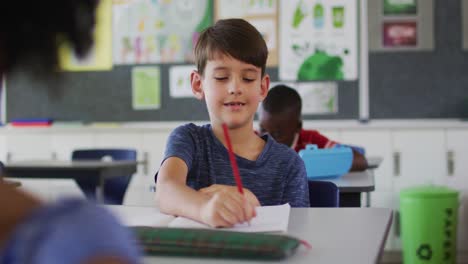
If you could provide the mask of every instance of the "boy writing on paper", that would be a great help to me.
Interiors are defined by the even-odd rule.
[[[293,149],[298,152],[308,144],[315,144],[320,148],[331,148],[337,145],[338,143],[329,139],[315,130],[303,130],[302,125],[301,113],[302,103],[301,98],[297,91],[285,85],[278,85],[270,89],[265,99],[262,103],[259,112],[260,134],[268,133],[277,141]],[[353,152],[353,162],[350,171],[361,171],[367,169],[367,161],[361,152],[355,147],[351,147]]]
[[[214,227],[227,227],[250,220],[255,216],[255,207],[261,205],[277,205],[287,203],[294,207],[309,207],[307,179],[304,164],[296,153],[267,135],[260,137],[256,135],[253,129],[253,119],[259,103],[265,98],[270,81],[265,69],[268,51],[262,36],[251,24],[241,19],[220,20],[201,34],[194,51],[198,70],[191,73],[192,90],[196,98],[206,102],[211,124],[200,126],[188,124],[176,128],[171,134],[168,140],[164,158],[156,180],[156,202],[161,212],[169,214],[187,217]],[[238,164],[244,187],[244,197],[238,192],[230,164],[222,127],[223,123],[227,124],[236,160]]]

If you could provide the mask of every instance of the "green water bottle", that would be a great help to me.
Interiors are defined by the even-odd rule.
[[[451,263],[456,264],[456,238],[459,202],[458,199],[458,192],[452,189],[441,186],[423,186],[406,189],[400,192],[401,231],[403,250],[403,257],[404,263],[418,264],[419,263]]]
[[[313,19],[315,28],[323,28],[324,26],[324,9],[323,5],[319,2],[315,4],[313,10]]]

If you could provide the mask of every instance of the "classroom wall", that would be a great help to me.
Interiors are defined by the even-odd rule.
[[[460,0],[435,0],[434,17],[435,50],[423,52],[373,52],[369,53],[370,119],[460,118],[468,118],[468,75],[468,53],[461,50],[462,45]],[[7,83],[7,120],[30,117],[49,117],[60,120],[105,121],[168,121],[191,120],[208,120],[208,115],[204,104],[192,98],[174,99],[169,96],[168,79],[168,70],[170,65],[161,65],[162,86],[162,107],[158,110],[133,111],[131,107],[131,65],[127,66],[115,66],[112,71],[104,72],[60,73],[61,80],[43,82],[27,77],[19,71],[8,76]],[[317,119],[358,119],[359,98],[358,81],[342,82],[338,86],[338,114],[304,116],[306,120]],[[268,68],[273,82],[277,80],[278,72],[277,68]]]
[[[435,0],[434,27],[435,50],[424,52],[404,52],[370,53],[369,59],[370,113],[371,118],[381,119],[386,118],[468,118],[468,52],[462,50],[461,0]]]
[[[14,73],[8,77],[7,110],[7,119],[42,117],[48,117],[58,120],[68,121],[79,120],[87,122],[98,121],[169,121],[208,120],[208,115],[205,103],[192,98],[172,98],[169,94],[169,78],[168,74],[170,65],[159,65],[161,70],[162,93],[161,110],[132,110],[131,70],[133,66],[114,66],[113,71],[101,72],[58,73],[59,79],[52,81],[37,80],[20,71]],[[339,104],[340,114],[323,116],[321,118],[334,119],[352,119],[358,117],[358,107],[357,103],[358,95],[357,82],[339,82]],[[266,70],[271,76],[272,81],[278,81],[278,68],[270,68]]]

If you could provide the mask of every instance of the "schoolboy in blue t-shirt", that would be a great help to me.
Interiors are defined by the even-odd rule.
[[[161,212],[190,218],[217,227],[231,226],[237,223],[248,221],[255,216],[255,207],[261,205],[276,205],[287,203],[294,207],[309,207],[307,179],[304,164],[294,151],[279,143],[269,136],[260,137],[255,134],[253,127],[253,119],[259,103],[266,97],[270,80],[265,70],[268,52],[265,42],[260,34],[251,24],[241,19],[220,20],[201,34],[194,51],[198,70],[191,73],[192,90],[197,99],[206,101],[210,121],[209,125],[199,126],[189,124],[176,128],[169,137],[164,159],[157,176],[156,202]],[[244,187],[244,196],[239,193],[236,187],[229,159],[222,127],[223,122],[227,125]]]

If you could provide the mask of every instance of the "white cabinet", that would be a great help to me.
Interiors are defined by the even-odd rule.
[[[393,190],[392,171],[392,165],[391,161],[392,153],[392,140],[390,131],[385,129],[380,129],[378,130],[356,130],[342,131],[341,143],[361,146],[365,148],[367,157],[376,156],[383,158],[383,160],[379,167],[374,171],[375,177],[375,190],[387,192]]]
[[[171,131],[159,131],[152,133],[144,133],[143,136],[144,147],[143,148],[144,153],[146,153],[148,161],[147,168],[147,176],[151,177],[151,182],[153,182],[154,184],[153,177],[159,168],[162,161],[166,145],[167,139]]]
[[[402,129],[392,132],[393,159],[394,177],[394,190],[398,193],[401,189],[414,186],[428,184],[444,184],[446,179],[445,158],[445,134],[443,129]]]
[[[460,201],[461,203],[459,212],[458,237],[458,248],[460,249],[468,247],[468,226],[465,224],[468,223],[468,130],[456,129],[448,129],[446,133],[447,145],[447,185],[452,188],[456,189],[460,191]]]
[[[9,133],[6,135],[7,139],[5,141],[5,161],[18,161],[32,159],[49,159],[54,158],[52,154],[51,141],[51,137],[50,133],[46,133],[47,130],[42,130],[37,133]]]
[[[73,132],[58,132],[53,134],[52,139],[52,147],[53,155],[59,160],[71,160],[71,156],[73,151],[77,149],[93,148],[94,146],[93,134],[88,132],[83,131],[79,132],[75,131]]]
[[[154,206],[154,176],[158,169],[162,160],[167,138],[171,130],[166,130],[163,129],[150,132],[146,132],[141,135],[143,144],[142,151],[144,164],[143,165],[143,175],[133,178],[131,187],[127,192],[125,199],[125,205]]]
[[[452,129],[446,131],[447,148],[446,152],[447,156],[447,185],[454,188],[464,192],[468,194],[468,130],[458,130]]]
[[[342,143],[363,146],[367,156],[380,156],[384,160],[375,171],[375,191],[371,193],[371,206],[399,209],[399,192],[402,188],[429,183],[446,185],[462,191],[464,202],[461,207],[460,223],[466,223],[468,219],[468,128],[464,126],[457,128],[432,127],[426,128],[400,126],[396,128],[388,125],[374,127],[370,125],[348,128],[344,125],[333,127],[316,127],[320,132],[331,139]],[[159,168],[169,134],[176,126],[159,126],[150,128],[143,127],[93,128],[43,128],[19,129],[4,128],[0,129],[0,160],[48,159],[55,158],[62,160],[70,160],[72,150],[80,148],[136,148],[138,155],[138,161],[142,162],[132,180],[127,191],[124,203],[128,205],[137,205],[154,206],[154,194],[151,189],[154,185],[154,175]],[[54,197],[65,192],[78,194],[76,186],[72,186],[70,182],[53,183],[49,180],[45,183],[28,183],[23,186],[44,193],[46,197]],[[400,249],[401,243],[393,224],[386,249]],[[468,245],[468,228],[459,224],[459,247]]]
[[[6,162],[36,159],[34,160],[61,159],[69,159],[70,149],[76,144],[83,135],[73,135],[65,134],[60,136],[56,135],[46,128],[40,129],[23,130],[18,130],[17,133],[13,130],[4,135],[3,138],[5,148],[3,154]],[[77,185],[73,180],[65,179],[16,179],[22,183],[22,189],[34,194],[37,197],[46,201],[53,201],[64,196],[74,196],[84,198],[83,194]]]

